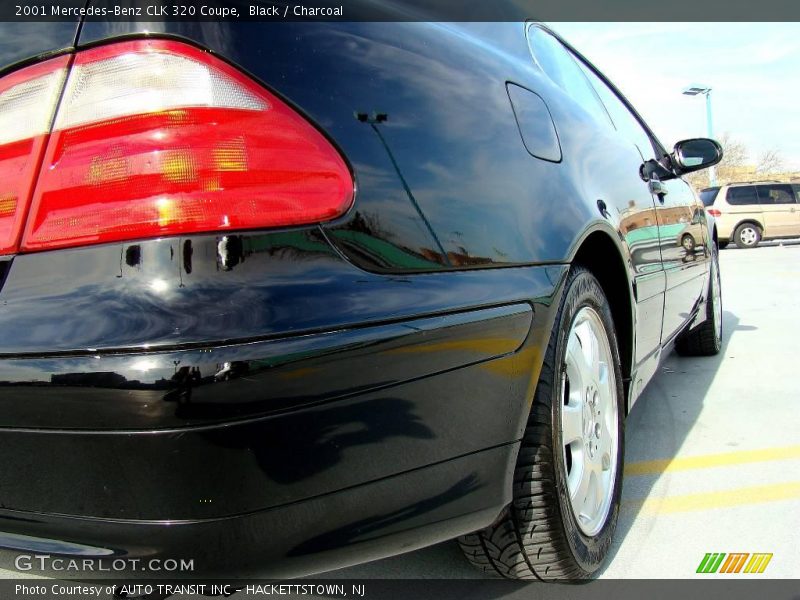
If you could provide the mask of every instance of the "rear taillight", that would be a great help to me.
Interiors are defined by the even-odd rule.
[[[23,252],[159,236],[308,224],[332,219],[346,212],[353,200],[353,183],[348,167],[333,145],[298,113],[242,73],[209,54],[182,43],[160,40],[117,43],[81,52],[74,57],[39,171],[20,247]],[[50,69],[54,73],[65,66],[65,59]]]
[[[707,209],[707,213],[712,216],[715,217],[720,217],[722,213],[720,210],[715,209],[711,208],[712,209]]]
[[[41,161],[42,155],[52,123],[54,113],[70,59],[66,55],[15,72],[0,79],[0,254],[14,252],[18,246],[20,233],[27,213],[32,191]]]

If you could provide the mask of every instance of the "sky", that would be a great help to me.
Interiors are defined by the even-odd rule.
[[[637,109],[664,145],[669,148],[679,139],[706,136],[705,98],[685,96],[682,92],[688,85],[698,83],[711,87],[714,138],[727,131],[732,138],[744,143],[750,154],[750,162],[755,163],[759,153],[768,150],[778,150],[787,169],[800,170],[800,23],[552,23],[552,27],[615,83]]]

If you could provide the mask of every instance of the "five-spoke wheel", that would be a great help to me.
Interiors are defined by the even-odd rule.
[[[561,433],[564,459],[567,470],[567,482],[572,510],[582,531],[589,536],[595,535],[604,525],[610,507],[616,471],[619,432],[616,381],[613,372],[615,367],[606,331],[599,315],[592,307],[582,307],[575,316],[568,336],[564,370],[561,379],[563,406],[561,412]]]

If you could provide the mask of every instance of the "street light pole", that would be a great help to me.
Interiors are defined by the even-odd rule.
[[[713,138],[713,125],[712,118],[711,95],[712,88],[709,86],[698,84],[694,84],[682,90],[684,95],[692,96],[705,95],[706,112],[707,138]],[[710,184],[715,187],[716,183],[716,168],[713,166],[709,168],[709,174]]]
[[[712,111],[711,106],[711,89],[709,88],[705,95],[706,110],[707,130],[707,135],[709,138],[713,138]]]

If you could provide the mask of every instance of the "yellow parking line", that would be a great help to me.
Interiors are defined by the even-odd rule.
[[[800,445],[793,446],[741,451],[657,460],[634,462],[625,466],[625,475],[629,476],[655,474],[667,472],[718,467],[776,460],[783,460],[800,458]]]
[[[777,484],[739,488],[721,491],[683,495],[661,498],[648,498],[644,500],[627,500],[624,504],[642,504],[642,511],[654,513],[669,513],[705,510],[793,499],[800,498],[800,482],[790,482]]]

